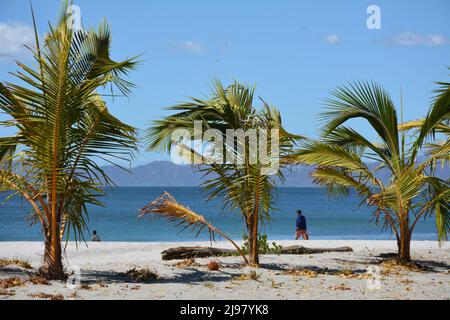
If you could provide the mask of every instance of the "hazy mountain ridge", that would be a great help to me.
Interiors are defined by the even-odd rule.
[[[196,168],[186,165],[177,165],[169,161],[155,161],[147,164],[135,167],[130,169],[130,173],[112,165],[101,167],[112,179],[118,186],[156,186],[179,187],[199,186],[203,180],[203,173],[196,172]],[[298,165],[288,170],[284,169],[283,172],[285,176],[285,182],[279,185],[285,187],[319,187],[313,183],[311,175],[313,168]],[[384,181],[389,180],[389,174],[387,170],[381,170],[377,172],[377,177]],[[448,166],[441,171],[440,177],[450,179],[450,172]],[[367,164],[371,169],[376,167],[375,163]]]

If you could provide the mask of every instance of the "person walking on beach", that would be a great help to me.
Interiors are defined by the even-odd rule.
[[[99,236],[97,234],[96,230],[93,230],[92,239],[92,241],[96,242],[100,242],[101,241]]]
[[[301,210],[297,210],[296,229],[296,238],[294,239],[298,240],[300,236],[302,236],[304,240],[308,240],[309,238],[307,231],[306,220],[305,216],[303,215]]]

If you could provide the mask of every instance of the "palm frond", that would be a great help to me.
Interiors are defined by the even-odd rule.
[[[215,241],[215,233],[218,233],[227,239],[238,251],[243,256],[245,263],[247,261],[245,256],[235,242],[221,230],[215,227],[201,215],[178,203],[174,197],[166,191],[160,197],[146,205],[139,210],[139,217],[142,217],[146,215],[152,215],[166,218],[170,221],[183,228],[183,230],[189,228],[196,232],[196,237],[205,229],[208,231],[211,241]]]
[[[326,121],[324,132],[324,136],[332,132],[333,130],[351,119],[358,118],[367,120],[371,126],[381,138],[389,148],[390,153],[400,155],[397,116],[394,104],[388,94],[378,84],[363,82],[356,82],[343,87],[339,87],[331,93],[336,98],[325,100],[328,109],[320,115],[321,120]]]

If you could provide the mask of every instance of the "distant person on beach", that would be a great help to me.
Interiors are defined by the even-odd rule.
[[[92,241],[96,242],[100,242],[101,241],[99,236],[97,234],[96,230],[93,230],[92,239]]]
[[[307,231],[306,220],[305,216],[303,215],[301,210],[297,210],[296,229],[296,240],[298,240],[300,236],[302,236],[304,240],[308,240],[309,238]]]

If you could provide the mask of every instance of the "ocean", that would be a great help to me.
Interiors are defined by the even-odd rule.
[[[244,223],[241,214],[222,210],[222,203],[219,199],[207,202],[205,193],[201,188],[193,187],[120,187],[107,190],[107,195],[103,197],[104,207],[89,206],[89,232],[96,230],[103,241],[189,241],[210,239],[206,231],[196,238],[194,233],[188,230],[181,231],[166,219],[143,218],[138,219],[138,210],[146,204],[166,191],[174,195],[178,202],[203,215],[217,227],[228,233],[235,239],[241,239],[244,232]],[[337,197],[328,195],[325,189],[313,188],[278,188],[276,202],[278,210],[273,212],[271,221],[261,227],[260,232],[265,232],[269,239],[294,239],[296,210],[301,209],[305,215],[311,239],[395,239],[388,230],[382,230],[382,225],[377,225],[371,219],[371,209],[365,206],[359,207],[359,198],[355,195]],[[16,197],[4,203],[7,193],[0,193],[0,241],[36,241],[44,239],[39,225],[30,226],[30,209],[22,199]],[[434,218],[422,220],[418,223],[414,232],[413,240],[437,240]],[[87,232],[87,239],[91,238]]]

